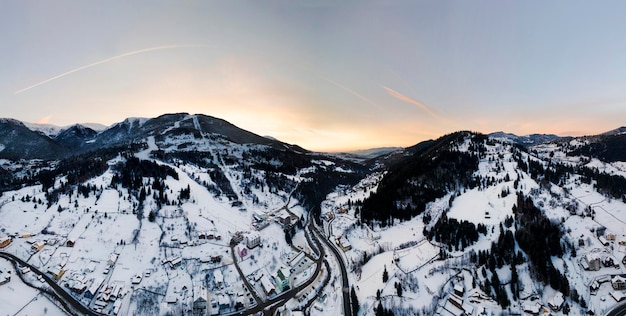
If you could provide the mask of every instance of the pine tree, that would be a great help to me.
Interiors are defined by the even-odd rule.
[[[386,283],[388,280],[388,276],[389,278],[388,273],[386,268],[386,264],[384,267],[383,275],[382,277],[383,283]]]

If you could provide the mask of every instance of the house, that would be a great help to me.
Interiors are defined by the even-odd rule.
[[[9,270],[5,270],[7,271],[0,270],[0,285],[3,285],[11,281],[11,271]]]
[[[292,221],[292,217],[291,216],[287,211],[283,210],[277,214],[276,217],[280,224],[281,224],[284,226],[291,225]]]
[[[217,269],[216,268],[213,272],[213,279],[214,285],[217,289],[218,288],[222,287],[224,280],[224,278],[221,270]]]
[[[607,246],[609,245],[609,241],[603,236],[599,236],[598,239],[602,244],[603,246]]]
[[[344,214],[348,213],[348,209],[344,208],[339,208],[338,213],[340,214]]]
[[[182,258],[180,257],[174,257],[169,263],[171,269],[175,269],[181,265],[182,263]]]
[[[218,307],[220,312],[230,308],[231,302],[230,303],[230,299],[227,295],[223,294],[219,294],[218,297]]]
[[[0,248],[5,248],[12,242],[12,238],[7,236],[5,237],[0,237]]]
[[[456,284],[453,289],[454,293],[455,294],[460,297],[463,297],[464,293],[464,287],[460,284]]]
[[[276,290],[274,286],[267,276],[265,275],[263,275],[260,280],[261,283],[264,291],[267,296],[270,296],[276,294]]]
[[[601,266],[601,260],[600,256],[596,253],[588,253],[584,258],[585,262],[588,267],[588,270],[595,271],[596,271],[600,270]]]
[[[243,241],[244,237],[242,232],[236,232],[231,238],[231,239],[230,243],[234,245],[235,245]]]
[[[626,298],[626,294],[623,292],[614,291],[609,294],[617,301],[615,302],[620,302]]]
[[[609,241],[615,241],[616,239],[616,235],[613,233],[607,233],[606,235],[606,239]]]
[[[564,298],[562,293],[558,292],[557,292],[555,296],[551,299],[548,302],[549,307],[553,310],[555,311],[559,311],[561,308],[564,302]]]
[[[206,315],[207,305],[207,293],[206,288],[202,287],[197,289],[193,292],[196,294],[196,298],[193,303],[193,315]]]
[[[112,254],[111,254],[107,262],[107,263],[109,266],[113,266],[116,262],[118,258],[119,255],[114,253]]]
[[[49,273],[57,280],[58,280],[64,275],[66,271],[60,266],[55,266],[55,267],[48,269],[48,273]]]
[[[74,247],[76,242],[76,239],[72,238],[68,238],[66,242],[66,246],[69,247]]]
[[[67,284],[69,284],[69,286],[70,290],[76,293],[80,294],[84,293],[87,287],[87,285],[79,280],[73,280]]]
[[[614,262],[613,258],[607,256],[602,260],[602,264],[606,267],[611,267],[616,266],[615,262]]]
[[[462,310],[463,310],[463,303],[462,299],[454,294],[451,294],[448,299],[449,302],[456,307]]]
[[[246,244],[247,248],[251,249],[256,247],[260,245],[261,239],[260,235],[257,233],[250,233],[246,238]]]
[[[524,312],[527,313],[535,315],[538,315],[541,309],[541,305],[538,303],[534,303],[536,304],[530,304],[524,305]]]
[[[31,250],[34,252],[38,252],[39,251],[43,248],[45,244],[43,242],[39,241],[34,241],[31,246]]]
[[[345,237],[341,236],[338,238],[337,239],[337,244],[341,249],[341,250],[345,252],[351,249],[351,245],[350,243]]]
[[[142,280],[142,274],[137,274],[131,279],[131,283],[134,285],[140,284]]]
[[[85,297],[89,299],[93,299],[97,293],[104,280],[101,278],[95,278],[92,283],[88,290],[85,293]]]
[[[614,290],[626,290],[626,276],[624,275],[615,275],[611,280],[611,284]]]

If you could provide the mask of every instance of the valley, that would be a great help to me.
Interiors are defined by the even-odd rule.
[[[177,113],[150,119],[129,119],[98,132],[74,133],[58,141],[9,119],[4,121],[3,131],[14,126],[13,143],[22,132],[36,147],[20,148],[1,140],[0,251],[2,271],[13,271],[7,284],[0,285],[0,303],[16,315],[45,308],[48,314],[139,315],[328,315],[396,315],[607,314],[626,296],[626,163],[614,152],[598,150],[604,142],[621,142],[624,134],[562,139],[553,137],[524,138],[517,143],[510,135],[457,132],[407,148],[384,150],[379,157],[317,153],[244,131],[224,121],[204,115]],[[34,302],[11,303],[22,292]],[[21,279],[31,287],[14,286]]]

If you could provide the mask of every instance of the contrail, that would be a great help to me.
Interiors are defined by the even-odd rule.
[[[35,84],[22,89],[15,92],[15,94],[19,94],[41,85],[45,84],[52,81],[82,70],[101,64],[132,55],[139,54],[152,51],[168,49],[181,48],[185,48],[204,47],[204,45],[168,45],[142,49],[126,53],[112,57],[99,61],[74,69],[45,80]]]
[[[371,100],[360,94],[338,83],[334,81],[324,77],[316,74],[316,76],[334,85],[351,94],[372,105],[380,109],[380,108],[383,108]]]
[[[440,117],[429,107],[423,103],[417,100],[405,95],[390,88],[385,86],[383,86],[383,88],[387,93],[396,98],[400,100],[414,105],[418,107],[432,116],[436,118]]]

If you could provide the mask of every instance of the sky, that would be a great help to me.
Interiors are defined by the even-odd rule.
[[[89,1],[25,1],[0,1],[0,117],[64,126],[79,123],[113,124],[129,117],[152,117],[175,112],[199,113],[222,118],[244,129],[313,150],[336,151],[389,146],[408,146],[458,130],[488,132],[503,131],[517,134],[548,133],[566,136],[594,135],[626,125],[626,2],[622,1],[362,1]]]

